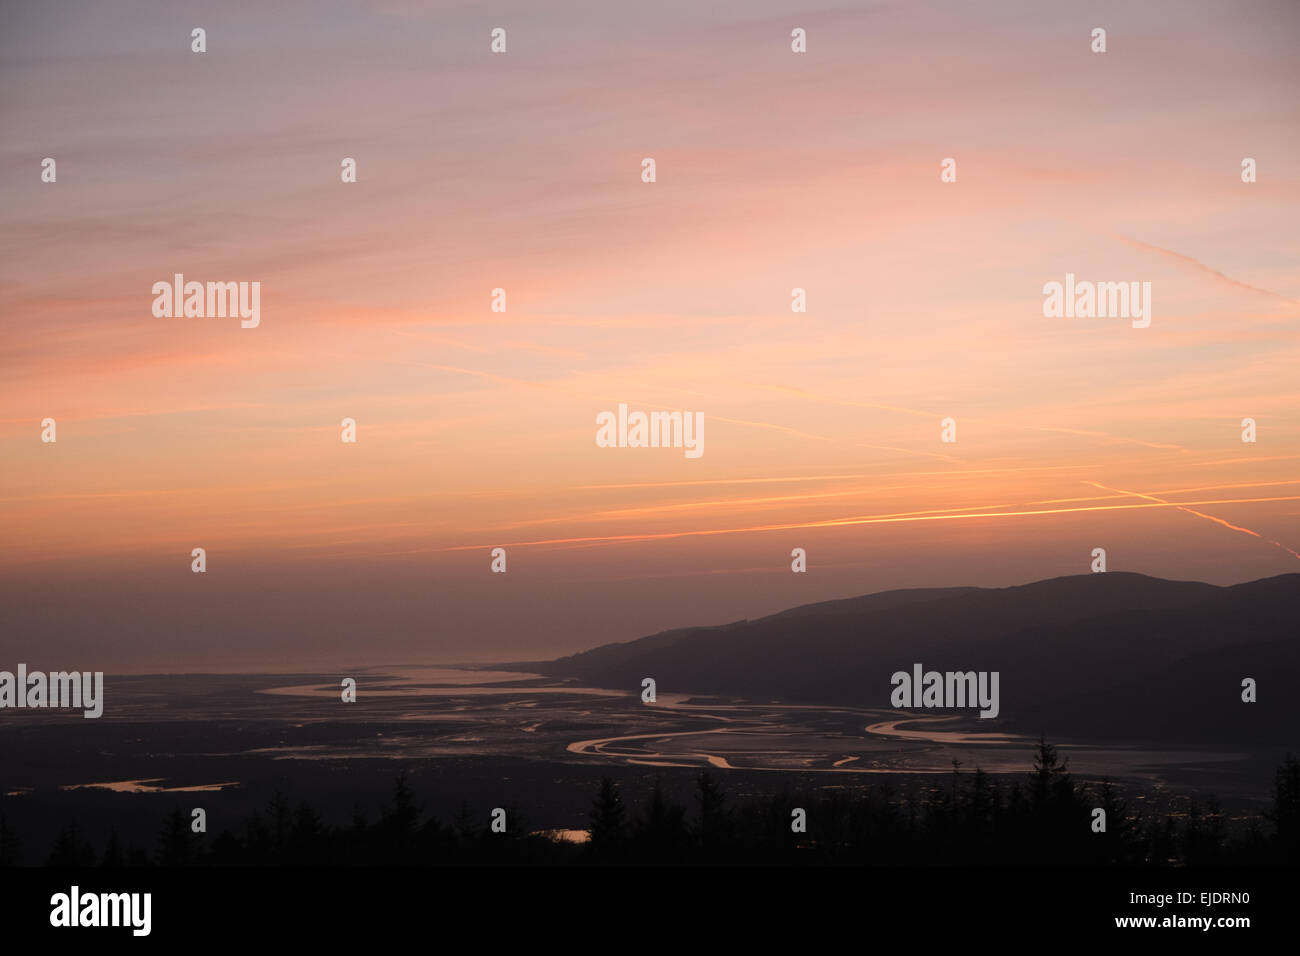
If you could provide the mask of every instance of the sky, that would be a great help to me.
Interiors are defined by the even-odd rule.
[[[16,2],[0,13],[0,660],[119,671],[314,670],[395,662],[535,660],[674,627],[753,618],[802,603],[899,587],[1004,586],[1091,570],[1093,548],[1105,548],[1108,569],[1226,584],[1300,570],[1300,59],[1300,7],[1291,2],[941,3],[244,3]],[[152,285],[179,273],[192,280],[260,282],[261,320],[154,316]],[[596,415],[619,408],[702,413],[704,451],[596,446]],[[1044,283],[1078,280],[1151,282],[1151,320],[1044,317]],[[506,548],[507,573],[490,572],[492,548]],[[506,53],[490,52],[492,28],[506,29]],[[792,548],[806,549],[807,573],[791,572]],[[207,52],[190,52],[193,28],[206,29]],[[1242,183],[1242,158],[1256,159],[1257,182]],[[793,28],[807,31],[807,53],[791,52]],[[1107,30],[1107,52],[1091,52],[1093,28]],[[57,182],[41,182],[43,158],[57,160]],[[340,181],[343,158],[356,159],[357,182]],[[792,312],[792,288],[806,289],[807,312]],[[356,420],[356,443],[341,441],[342,419]],[[43,419],[56,420],[57,442],[41,441]]]

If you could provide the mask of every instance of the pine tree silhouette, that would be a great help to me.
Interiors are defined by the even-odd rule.
[[[289,839],[288,856],[289,862],[298,865],[318,865],[329,861],[330,842],[328,830],[323,826],[320,817],[314,809],[304,802],[300,802],[294,814],[292,828]]]
[[[1135,838],[1139,830],[1139,820],[1130,818],[1128,804],[1122,801],[1116,788],[1108,778],[1104,778],[1097,790],[1097,805],[1105,812],[1106,832],[1094,835],[1094,841],[1098,847],[1096,857],[1102,862],[1110,864],[1130,864],[1138,862],[1133,853]]]
[[[23,855],[21,843],[16,832],[10,825],[5,815],[0,811],[0,866],[17,866],[21,864]]]
[[[627,830],[626,811],[618,786],[612,778],[606,776],[601,779],[599,793],[589,814],[591,826],[588,846],[590,853],[603,859],[615,859],[621,856],[626,847],[628,837]]]
[[[1300,759],[1289,753],[1275,772],[1272,804],[1266,816],[1275,827],[1277,848],[1283,862],[1294,862],[1300,859]]]
[[[156,854],[158,864],[162,866],[183,866],[196,862],[197,852],[197,843],[191,830],[190,821],[181,808],[177,807],[164,818],[163,826],[158,839]]]
[[[100,867],[111,868],[119,868],[125,865],[125,854],[121,844],[117,828],[113,826],[100,863]]]
[[[660,861],[678,857],[688,838],[688,833],[685,822],[685,808],[667,798],[662,789],[660,781],[656,779],[649,801],[638,820],[634,830],[634,839],[642,856],[649,861]]]
[[[702,771],[697,778],[697,798],[699,805],[699,824],[697,834],[700,847],[706,855],[711,855],[724,851],[732,843],[732,817],[726,805],[725,796],[718,782],[708,771]]]
[[[380,819],[376,826],[380,854],[383,861],[389,863],[407,863],[415,861],[415,840],[421,810],[416,805],[405,773],[400,773],[396,778],[390,803],[382,809]]]
[[[96,856],[93,848],[85,838],[75,821],[61,828],[47,862],[48,867],[85,867],[94,865]]]

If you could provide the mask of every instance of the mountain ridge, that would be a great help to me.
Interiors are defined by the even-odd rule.
[[[1099,710],[1127,709],[1143,718],[1130,731],[1162,738],[1225,739],[1248,733],[1300,744],[1300,588],[1300,572],[1226,586],[1169,580],[1127,571],[1056,577],[1002,588],[904,588],[802,605],[753,620],[667,630],[631,641],[607,644],[542,664],[543,672],[603,686],[639,687],[642,677],[655,677],[660,692],[682,692],[888,708],[891,673],[921,662],[927,669],[1000,672],[1006,722],[1077,734],[1116,720],[1098,718]],[[1261,685],[1257,704],[1240,702],[1240,680],[1251,676]],[[1145,680],[1158,706],[1142,699]]]

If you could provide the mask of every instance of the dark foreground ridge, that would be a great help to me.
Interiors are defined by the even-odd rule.
[[[504,808],[504,830],[494,830],[486,816],[467,807],[452,822],[425,815],[404,774],[398,776],[390,798],[373,821],[359,805],[346,825],[329,825],[306,801],[294,804],[278,792],[265,809],[249,816],[238,831],[226,827],[213,837],[192,832],[190,816],[179,806],[164,818],[154,847],[124,845],[115,831],[102,849],[89,845],[76,822],[68,822],[49,851],[31,848],[34,863],[57,867],[430,865],[499,864],[800,864],[1086,866],[1130,867],[1294,865],[1300,861],[1300,761],[1289,755],[1275,773],[1271,806],[1261,818],[1232,822],[1213,799],[1164,812],[1135,808],[1110,782],[1082,783],[1074,779],[1052,745],[1040,740],[1029,775],[1014,780],[958,771],[937,786],[901,791],[883,783],[858,796],[824,790],[733,800],[709,771],[698,774],[692,808],[671,798],[657,783],[634,803],[610,777],[602,780],[588,812],[589,839],[579,844],[531,830],[517,807]],[[19,836],[0,814],[0,864],[21,865],[26,855]],[[1096,829],[1097,810],[1105,811],[1105,831]]]

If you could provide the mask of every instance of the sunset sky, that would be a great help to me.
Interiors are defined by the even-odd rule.
[[[21,1],[0,12],[0,217],[0,662],[127,671],[257,669],[312,671],[356,664],[542,658],[672,627],[758,617],[800,603],[898,587],[1013,584],[1089,570],[1092,548],[1105,547],[1110,569],[1226,584],[1300,570],[1300,6],[1290,2],[952,3],[357,3],[105,4]],[[261,282],[261,326],[242,330],[237,319],[154,317],[151,285],[177,272],[195,280]],[[596,447],[595,416],[618,406],[703,412],[704,452]],[[1042,286],[1069,273],[1086,280],[1151,282],[1153,320],[1043,318]],[[509,572],[489,573],[489,551],[506,547]],[[790,573],[791,548],[808,549],[808,574]],[[508,53],[489,53],[490,30],[507,29]],[[190,573],[192,548],[207,548],[208,573]],[[357,159],[358,183],[339,182],[342,158]],[[192,28],[207,29],[207,53],[189,52]],[[1090,52],[1092,28],[1107,29],[1108,53]],[[791,313],[791,288],[807,289],[808,312]],[[1258,161],[1258,183],[1241,182],[1242,157]],[[790,52],[792,28],[807,30],[808,53]],[[40,182],[42,158],[57,160],[57,183]],[[343,418],[357,420],[358,443],[340,442]],[[939,181],[944,157],[957,159],[957,183]],[[657,183],[641,182],[642,157],[657,160]],[[943,418],[957,420],[957,443],[939,441]],[[57,444],[40,441],[45,417],[57,420]],[[489,310],[495,287],[507,290],[508,312]],[[1258,442],[1241,442],[1244,417],[1258,422]]]

